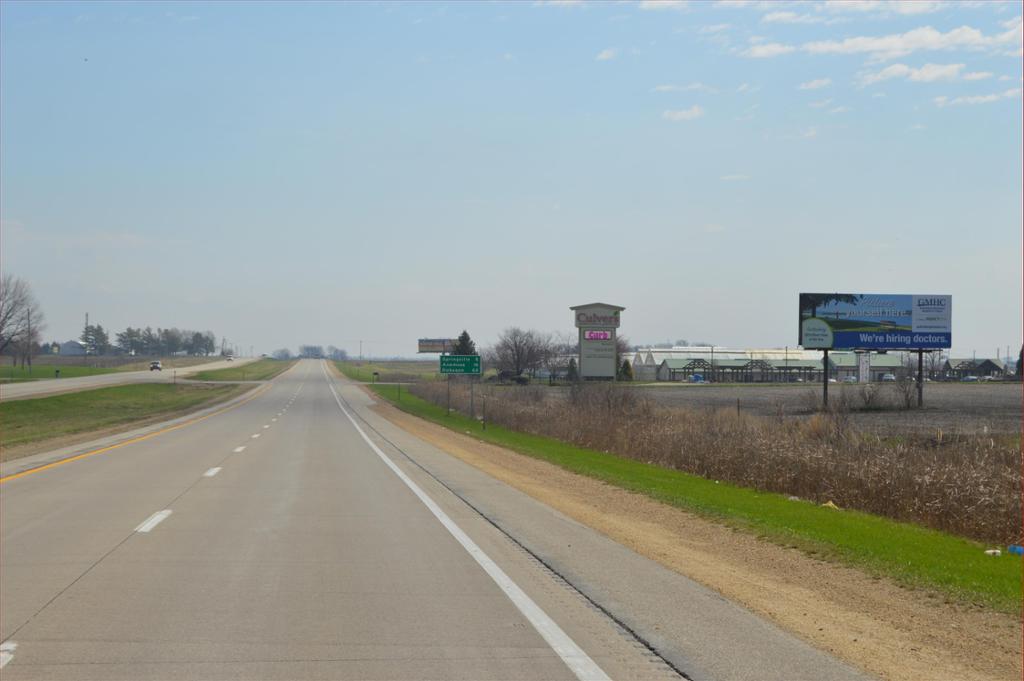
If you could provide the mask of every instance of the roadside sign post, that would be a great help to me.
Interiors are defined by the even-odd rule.
[[[450,387],[452,375],[474,375],[479,376],[481,372],[481,361],[479,355],[441,355],[439,359],[440,365],[440,373],[447,376],[447,415],[450,415]],[[471,410],[472,408],[472,383],[471,385]]]

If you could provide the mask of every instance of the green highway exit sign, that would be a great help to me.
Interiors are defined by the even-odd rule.
[[[481,374],[481,363],[479,355],[440,355],[440,374]]]

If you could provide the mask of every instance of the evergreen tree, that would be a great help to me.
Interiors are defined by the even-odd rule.
[[[567,379],[572,382],[579,380],[579,377],[576,360],[575,358],[571,358],[568,366],[567,373]]]
[[[474,355],[478,354],[476,350],[475,343],[470,337],[467,331],[463,330],[450,352],[451,355]]]
[[[1016,372],[1018,380],[1024,380],[1024,376],[1022,376],[1022,368],[1024,368],[1024,346],[1022,346],[1018,359],[1016,363]]]
[[[619,372],[619,380],[628,381],[633,381],[633,373],[631,365],[629,360],[623,360]]]

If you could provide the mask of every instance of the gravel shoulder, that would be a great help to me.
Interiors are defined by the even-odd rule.
[[[672,570],[696,580],[824,650],[882,678],[900,681],[958,678],[965,681],[1022,678],[1021,625],[1015,617],[945,602],[933,594],[908,589],[749,536],[633,493],[622,490],[410,416],[380,402],[374,409],[403,429]]]

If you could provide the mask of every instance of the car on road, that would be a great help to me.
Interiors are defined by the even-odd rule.
[[[965,375],[959,380],[962,382],[978,382],[979,380],[980,379],[976,376],[970,375]]]
[[[851,384],[856,383],[858,382],[856,377],[852,376],[847,376],[843,378],[842,382],[847,384]]]
[[[233,361],[233,356],[227,356],[226,359],[226,361],[231,362]]]
[[[891,373],[887,373],[882,375],[881,380],[883,382],[896,382],[897,380],[896,375]]]
[[[151,361],[149,365],[149,370],[151,371],[155,370],[162,371],[162,365],[161,361]]]

